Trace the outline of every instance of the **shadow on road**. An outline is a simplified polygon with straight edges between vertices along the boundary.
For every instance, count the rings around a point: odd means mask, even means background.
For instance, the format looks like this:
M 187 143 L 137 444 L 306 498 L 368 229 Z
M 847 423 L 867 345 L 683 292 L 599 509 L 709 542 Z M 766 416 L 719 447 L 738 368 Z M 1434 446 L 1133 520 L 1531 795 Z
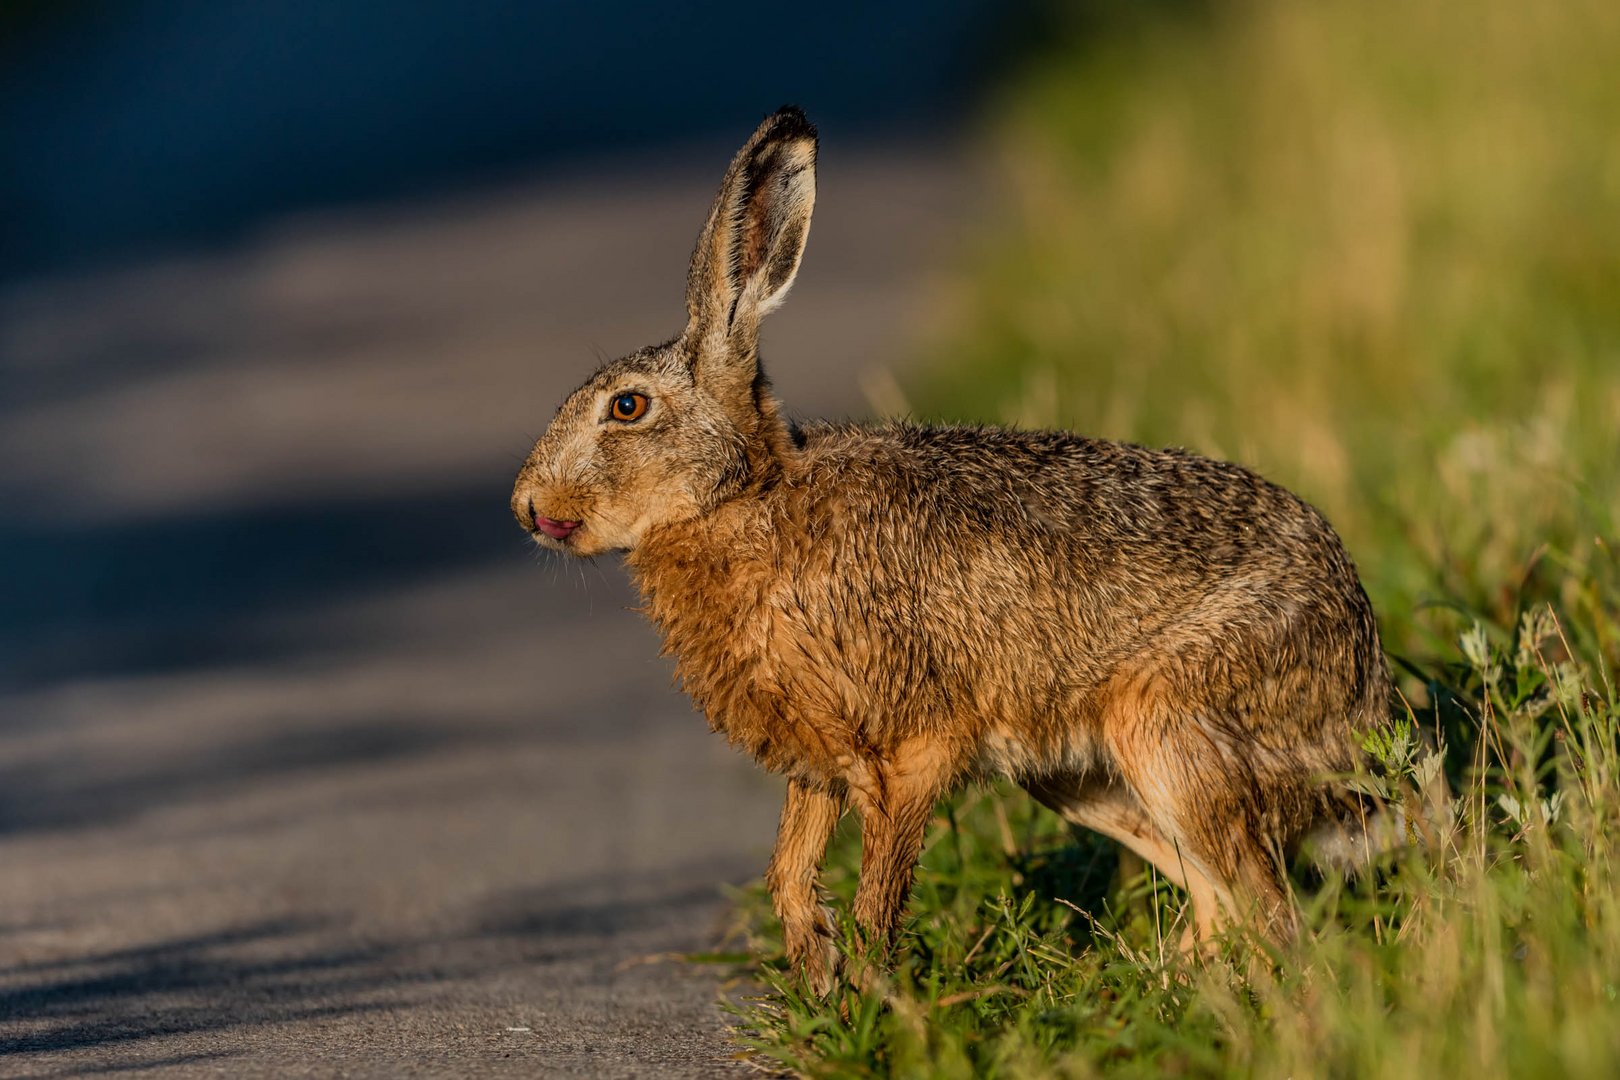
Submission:
M 284 617 L 501 561 L 520 562 L 532 551 L 511 523 L 502 475 L 466 487 L 372 492 L 343 498 L 257 503 L 225 510 L 201 510 L 133 521 L 110 518 L 37 524 L 0 515 L 0 560 L 21 572 L 7 578 L 0 596 L 0 645 L 10 681 L 20 689 L 65 678 L 163 672 L 238 663 L 263 663 L 341 644 L 321 638 L 318 627 L 299 626 L 295 636 L 284 632 Z
M 163 808 L 249 794 L 256 787 L 302 781 L 310 777 L 389 765 L 493 743 L 509 746 L 555 735 L 519 718 L 501 725 L 471 724 L 454 717 L 427 719 L 388 713 L 365 719 L 309 720 L 233 739 L 228 734 L 195 747 L 164 752 L 157 760 L 139 764 L 108 754 L 87 759 L 65 752 L 56 758 L 0 767 L 0 836 L 13 832 L 93 828 L 117 824 Z
M 0 982 L 23 984 L 0 989 L 0 1015 L 28 1018 L 26 1033 L 0 1038 L 0 1058 L 46 1052 L 79 1050 L 108 1044 L 219 1029 L 246 1023 L 274 1023 L 361 1011 L 374 1007 L 358 1000 L 340 1004 L 309 1005 L 309 986 L 315 981 L 325 995 L 362 990 L 367 981 L 343 974 L 358 964 L 376 961 L 386 949 L 380 947 L 337 953 L 319 950 L 265 960 L 253 953 L 310 933 L 317 927 L 296 921 L 276 920 L 55 962 L 21 964 L 0 970 Z

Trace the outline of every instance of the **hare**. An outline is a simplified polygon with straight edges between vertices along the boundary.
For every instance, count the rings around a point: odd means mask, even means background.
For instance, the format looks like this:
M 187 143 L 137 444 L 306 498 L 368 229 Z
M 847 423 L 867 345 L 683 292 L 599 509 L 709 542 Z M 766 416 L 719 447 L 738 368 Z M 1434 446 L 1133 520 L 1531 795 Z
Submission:
M 578 556 L 621 551 L 681 682 L 715 729 L 788 781 L 768 882 L 792 960 L 822 993 L 833 980 L 833 923 L 819 902 L 815 874 L 837 820 L 852 805 L 864 834 L 854 920 L 870 947 L 892 945 L 935 801 L 966 781 L 1009 777 L 1067 820 L 1119 841 L 1189 892 L 1198 936 L 1244 918 L 1278 941 L 1296 932 L 1283 860 L 1311 830 L 1350 823 L 1342 790 L 1323 778 L 1352 771 L 1359 758 L 1355 734 L 1384 720 L 1391 689 L 1371 606 L 1343 544 L 1315 508 L 1243 467 L 1197 456 L 1052 432 L 981 427 L 789 422 L 771 393 L 757 354 L 760 320 L 784 300 L 802 259 L 816 193 L 817 132 L 796 107 L 768 116 L 732 161 L 695 247 L 686 284 L 687 325 L 677 338 L 606 364 L 564 402 L 519 471 L 510 506 L 541 546 Z

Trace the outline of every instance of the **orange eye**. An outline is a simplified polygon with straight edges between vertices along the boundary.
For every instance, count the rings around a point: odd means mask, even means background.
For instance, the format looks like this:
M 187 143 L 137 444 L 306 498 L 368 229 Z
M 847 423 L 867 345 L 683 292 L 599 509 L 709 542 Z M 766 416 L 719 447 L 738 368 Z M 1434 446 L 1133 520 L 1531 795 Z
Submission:
M 627 392 L 614 397 L 610 407 L 610 415 L 612 419 L 622 422 L 633 422 L 645 414 L 649 403 L 648 397 L 642 393 Z

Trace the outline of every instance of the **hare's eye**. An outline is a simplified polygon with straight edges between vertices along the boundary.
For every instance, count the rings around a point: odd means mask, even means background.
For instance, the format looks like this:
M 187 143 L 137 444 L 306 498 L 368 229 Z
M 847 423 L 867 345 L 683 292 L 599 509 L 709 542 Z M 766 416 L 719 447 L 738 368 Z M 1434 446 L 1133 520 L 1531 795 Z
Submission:
M 616 396 L 612 401 L 610 408 L 610 415 L 613 420 L 627 423 L 637 420 L 646 412 L 649 402 L 648 396 L 640 393 L 628 392 Z

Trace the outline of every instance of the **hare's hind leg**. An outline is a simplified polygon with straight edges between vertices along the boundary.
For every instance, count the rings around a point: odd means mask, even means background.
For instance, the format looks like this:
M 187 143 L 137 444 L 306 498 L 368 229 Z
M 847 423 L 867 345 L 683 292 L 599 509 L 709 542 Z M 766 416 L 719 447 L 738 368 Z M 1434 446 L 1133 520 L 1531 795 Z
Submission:
M 1206 938 L 1223 925 L 1251 919 L 1267 937 L 1280 941 L 1292 938 L 1297 930 L 1293 902 L 1284 886 L 1283 856 L 1266 824 L 1268 791 L 1249 763 L 1221 749 L 1223 742 L 1205 728 L 1206 709 L 1168 694 L 1160 681 L 1148 679 L 1133 683 L 1112 699 L 1105 720 L 1105 739 L 1117 771 L 1187 877 L 1199 936 Z M 1171 870 L 1154 860 L 1168 875 Z
M 765 875 L 776 913 L 781 922 L 789 961 L 799 968 L 813 992 L 823 997 L 831 992 L 836 966 L 835 929 L 828 913 L 819 902 L 816 890 L 817 869 L 843 810 L 843 798 L 814 789 L 800 781 L 790 778 L 771 862 Z
M 1117 842 L 1154 866 L 1166 878 L 1189 894 L 1199 935 L 1207 937 L 1219 906 L 1217 887 L 1197 864 L 1186 859 L 1149 818 L 1143 806 L 1131 791 L 1118 783 L 1076 775 L 1055 775 L 1025 782 L 1024 786 L 1036 799 L 1070 823 L 1101 834 Z M 1190 924 L 1181 944 L 1190 948 L 1196 936 Z
M 1160 759 L 1141 764 L 1132 770 L 1132 787 L 1148 795 L 1142 804 L 1180 865 L 1185 867 L 1199 938 L 1206 940 L 1224 926 L 1248 922 L 1274 941 L 1289 940 L 1296 932 L 1294 905 L 1283 884 L 1281 856 L 1267 840 L 1247 792 L 1232 791 L 1230 774 L 1202 763 Z

